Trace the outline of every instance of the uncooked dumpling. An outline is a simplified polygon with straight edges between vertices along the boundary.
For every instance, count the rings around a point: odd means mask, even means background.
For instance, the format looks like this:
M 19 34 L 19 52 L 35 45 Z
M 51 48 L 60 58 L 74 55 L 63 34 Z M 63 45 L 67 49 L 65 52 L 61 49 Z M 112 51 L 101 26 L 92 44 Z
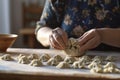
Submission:
M 71 64 L 67 64 L 69 63 L 62 61 L 64 62 L 61 62 L 55 67 L 58 68 L 62 69 L 71 68 L 70 65 Z
M 0 57 L 1 60 L 10 61 L 14 60 L 11 56 L 10 54 L 6 54 Z
M 70 64 L 74 63 L 74 61 L 76 61 L 74 57 L 71 57 L 67 56 L 64 60 L 64 62 L 66 62 Z
M 88 68 L 91 69 L 97 66 L 97 67 L 101 67 L 103 66 L 99 63 L 93 61 L 92 63 L 88 65 Z
M 72 66 L 72 67 L 76 69 L 81 68 L 79 69 L 83 68 L 87 68 L 86 67 L 85 63 L 81 60 L 82 61 L 75 61 Z
M 47 61 L 47 65 L 54 66 L 58 65 L 60 63 L 56 60 L 58 59 L 52 58 L 51 58 Z
M 63 59 L 60 55 L 56 55 L 52 58 L 54 58 L 59 62 L 63 61 Z
M 103 70 L 102 66 L 96 65 L 89 71 L 92 73 L 102 73 L 103 71 Z
M 91 58 L 90 60 L 89 56 L 83 56 L 79 58 L 79 61 L 82 61 L 87 65 L 91 63 Z
M 22 56 L 26 56 L 23 54 L 18 54 L 20 55 L 16 58 L 19 60 Z
M 47 62 L 51 57 L 50 58 L 49 54 L 43 54 L 40 58 L 41 61 L 43 62 Z
M 102 60 L 98 58 L 97 60 L 97 58 L 95 59 L 91 62 L 95 62 L 99 64 L 102 64 L 104 62 Z
M 33 59 L 29 65 L 36 67 L 43 66 L 42 62 L 38 59 L 34 59 L 34 61 Z
M 71 38 L 68 40 L 68 44 L 66 50 L 65 48 L 65 53 L 70 56 L 82 56 L 80 55 L 84 53 L 80 51 L 80 47 L 78 42 L 77 39 Z
M 104 67 L 104 73 L 120 73 L 120 69 L 112 62 L 108 62 Z
M 88 65 L 88 67 L 90 70 L 90 72 L 95 73 L 102 73 L 103 72 L 103 68 L 101 64 L 98 63 L 93 61 L 92 63 Z
M 28 57 L 29 60 L 38 59 L 38 55 L 36 54 L 32 54 L 29 56 Z
M 19 58 L 18 63 L 25 64 L 26 64 L 30 63 L 29 59 L 25 56 L 21 56 L 23 57 Z
M 106 56 L 108 57 L 104 60 L 109 61 L 111 61 L 109 62 L 115 61 L 115 57 L 113 56 Z
M 103 61 L 103 57 L 101 56 L 96 56 L 91 60 L 95 61 L 93 60 L 98 60 Z

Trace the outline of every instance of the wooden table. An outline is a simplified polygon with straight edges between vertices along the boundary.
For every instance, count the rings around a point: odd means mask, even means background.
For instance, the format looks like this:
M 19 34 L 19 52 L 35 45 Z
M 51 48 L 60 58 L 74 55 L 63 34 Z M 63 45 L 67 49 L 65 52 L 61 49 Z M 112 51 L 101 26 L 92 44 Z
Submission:
M 5 61 L 4 63 L 2 62 L 0 62 L 0 80 L 120 80 L 120 74 L 94 74 L 86 72 L 83 69 L 82 73 L 81 70 L 71 69 L 66 69 L 64 70 L 52 68 L 45 67 L 39 68 L 29 67 L 29 69 L 28 69 L 24 66 L 29 66 L 27 65 L 26 65 L 10 62 Z M 56 50 L 40 49 L 26 49 L 14 48 L 10 48 L 7 50 L 7 54 L 8 53 L 12 55 L 23 54 L 29 54 L 36 53 L 42 55 L 40 54 L 49 53 L 51 54 L 51 56 L 55 54 L 61 54 L 59 55 L 64 56 L 66 55 L 62 52 L 64 51 Z M 103 52 L 91 51 L 90 53 L 90 51 L 86 53 L 89 55 L 105 55 L 103 56 L 108 55 L 112 55 L 120 57 L 120 52 Z

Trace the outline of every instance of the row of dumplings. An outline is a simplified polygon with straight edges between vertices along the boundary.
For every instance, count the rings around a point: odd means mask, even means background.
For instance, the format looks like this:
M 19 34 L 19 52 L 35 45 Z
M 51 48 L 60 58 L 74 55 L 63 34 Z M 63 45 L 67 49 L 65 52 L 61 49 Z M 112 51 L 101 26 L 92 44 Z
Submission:
M 120 73 L 120 72 L 119 68 L 115 65 L 114 60 L 115 62 L 115 58 L 113 56 L 109 56 L 105 58 L 101 56 L 96 56 L 93 58 L 88 57 L 90 56 L 83 56 L 76 59 L 75 57 L 68 57 L 70 56 L 65 57 L 65 59 L 59 55 L 56 55 L 52 57 L 48 54 L 44 54 L 41 56 L 40 57 L 36 54 L 31 54 L 30 56 L 26 56 L 22 54 L 21 54 L 16 58 L 18 63 L 23 64 L 30 64 L 28 65 L 37 67 L 42 66 L 46 66 L 44 65 L 51 66 L 56 66 L 56 68 L 62 68 L 62 69 L 66 68 L 64 69 L 69 68 L 81 69 L 85 68 L 83 69 L 88 69 L 91 71 L 89 72 L 102 73 Z M 3 60 L 9 61 L 16 60 L 9 55 L 10 54 L 6 54 L 0 57 L 1 60 Z

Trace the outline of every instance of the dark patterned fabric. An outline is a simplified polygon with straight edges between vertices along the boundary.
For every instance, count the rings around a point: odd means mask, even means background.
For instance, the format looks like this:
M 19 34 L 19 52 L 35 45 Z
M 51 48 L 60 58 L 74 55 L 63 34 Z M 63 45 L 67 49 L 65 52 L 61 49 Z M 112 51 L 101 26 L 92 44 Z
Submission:
M 69 37 L 80 37 L 84 32 L 93 28 L 101 28 L 106 27 L 115 28 L 120 27 L 120 10 L 119 6 L 120 0 L 46 0 L 46 2 L 43 13 L 40 20 L 37 24 L 38 24 L 36 31 L 40 28 L 44 26 L 47 26 L 51 28 L 61 27 L 63 29 L 68 33 Z

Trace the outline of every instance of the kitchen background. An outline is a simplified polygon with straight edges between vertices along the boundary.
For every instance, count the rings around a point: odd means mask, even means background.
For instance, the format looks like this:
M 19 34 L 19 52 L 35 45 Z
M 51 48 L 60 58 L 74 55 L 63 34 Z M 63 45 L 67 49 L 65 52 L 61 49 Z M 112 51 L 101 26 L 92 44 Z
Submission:
M 34 40 L 28 41 L 26 40 L 29 39 L 30 39 L 29 36 L 32 34 L 30 33 L 26 36 L 26 35 L 24 37 L 24 32 L 28 32 L 23 30 L 23 31 L 22 33 L 21 29 L 24 28 L 25 24 L 25 21 L 27 21 L 27 19 L 24 19 L 26 15 L 29 19 L 30 16 L 31 18 L 31 19 L 28 20 L 38 20 L 40 19 L 37 18 L 40 17 L 40 15 L 38 16 L 38 14 L 34 14 L 34 15 L 30 13 L 29 15 L 29 13 L 25 14 L 25 10 L 26 10 L 28 9 L 24 7 L 29 7 L 29 8 L 28 12 L 29 11 L 35 12 L 33 11 L 35 11 L 39 13 L 42 12 L 42 9 L 44 5 L 45 1 L 46 0 L 0 0 L 0 34 L 6 33 L 5 34 L 9 33 L 16 34 L 18 34 L 19 35 L 16 41 L 12 47 L 16 47 L 20 48 L 18 47 L 22 48 L 20 47 L 33 48 L 38 48 L 43 46 L 39 45 L 37 47 L 33 45 L 36 45 L 36 41 Z M 35 21 L 31 22 L 33 21 L 30 22 L 31 25 L 30 27 L 26 27 L 28 28 L 32 28 L 31 27 L 32 25 L 33 29 L 31 30 L 34 30 L 35 26 Z M 32 19 L 32 18 L 32 16 L 34 18 Z M 25 37 L 27 37 L 29 38 L 25 39 L 27 38 Z M 36 18 L 38 19 L 34 19 L 35 18 Z M 36 36 L 32 37 L 33 38 Z M 28 6 L 32 6 L 30 7 Z M 27 42 L 29 43 L 26 43 Z

